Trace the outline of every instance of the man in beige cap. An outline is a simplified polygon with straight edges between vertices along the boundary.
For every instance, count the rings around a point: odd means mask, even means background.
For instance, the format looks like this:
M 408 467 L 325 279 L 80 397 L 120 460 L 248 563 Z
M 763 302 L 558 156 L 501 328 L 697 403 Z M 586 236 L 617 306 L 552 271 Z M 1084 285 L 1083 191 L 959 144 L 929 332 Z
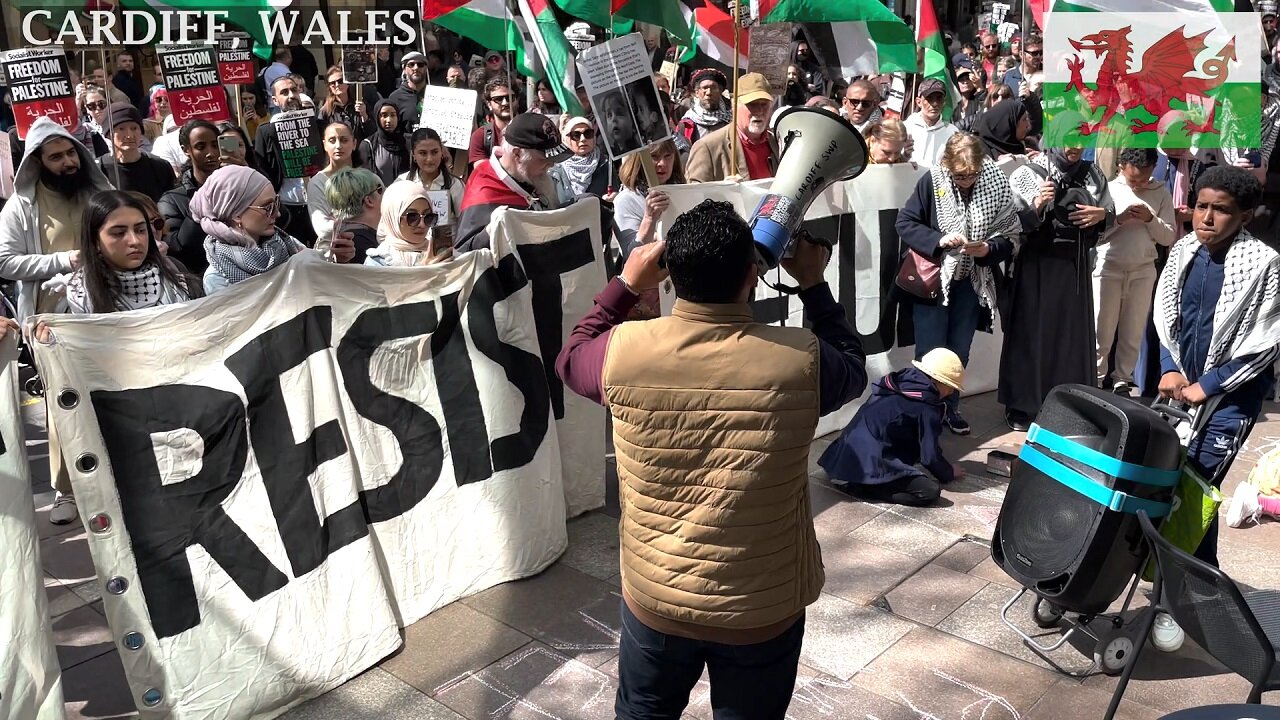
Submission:
M 709 182 L 727 179 L 754 180 L 773 177 L 779 152 L 776 141 L 769 129 L 769 120 L 775 99 L 767 77 L 758 73 L 747 73 L 738 80 L 738 97 L 735 122 L 711 133 L 694 143 L 690 152 L 687 169 L 687 178 L 692 182 Z M 738 132 L 736 173 L 732 161 L 732 134 Z
M 818 461 L 833 481 L 844 484 L 845 492 L 863 499 L 913 506 L 929 506 L 940 497 L 942 486 L 961 476 L 961 471 L 946 460 L 941 445 L 944 398 L 963 389 L 963 365 L 954 351 L 936 347 L 908 368 L 887 375 L 873 385 L 871 396 L 857 412 L 838 440 L 830 445 Z

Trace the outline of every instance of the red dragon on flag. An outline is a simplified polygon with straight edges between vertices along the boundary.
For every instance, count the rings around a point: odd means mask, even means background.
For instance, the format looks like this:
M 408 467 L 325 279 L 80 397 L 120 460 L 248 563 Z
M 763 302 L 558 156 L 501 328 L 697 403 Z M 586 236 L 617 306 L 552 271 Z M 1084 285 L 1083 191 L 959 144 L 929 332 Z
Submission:
M 1102 62 L 1093 89 L 1087 86 L 1081 74 L 1085 64 L 1078 54 L 1066 60 L 1071 77 L 1066 89 L 1078 91 L 1086 104 L 1089 117 L 1099 108 L 1106 108 L 1098 122 L 1083 121 L 1079 131 L 1085 135 L 1097 133 L 1116 115 L 1142 106 L 1156 121 L 1133 120 L 1130 130 L 1135 134 L 1157 130 L 1159 119 L 1175 108 L 1174 101 L 1184 103 L 1184 107 L 1201 104 L 1211 108 L 1202 124 L 1188 123 L 1187 129 L 1193 132 L 1214 133 L 1214 101 L 1208 93 L 1227 81 L 1229 62 L 1237 59 L 1234 37 L 1201 66 L 1197 67 L 1197 59 L 1207 48 L 1208 31 L 1194 36 L 1185 36 L 1185 26 L 1179 27 L 1154 43 L 1144 52 L 1140 69 L 1132 70 L 1133 45 L 1129 38 L 1133 26 L 1104 30 L 1068 41 L 1080 53 L 1092 51 Z

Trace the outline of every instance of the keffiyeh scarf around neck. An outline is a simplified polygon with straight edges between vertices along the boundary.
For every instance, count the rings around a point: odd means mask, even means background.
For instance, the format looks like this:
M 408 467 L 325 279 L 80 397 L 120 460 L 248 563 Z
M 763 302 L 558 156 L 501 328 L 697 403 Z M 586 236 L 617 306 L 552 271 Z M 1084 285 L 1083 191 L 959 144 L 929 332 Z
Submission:
M 113 308 L 94 308 L 85 285 L 83 268 L 73 274 L 67 286 L 67 300 L 74 312 L 86 313 L 109 312 L 135 310 L 182 302 L 190 299 L 186 288 L 169 283 L 161 276 L 159 267 L 151 262 L 133 270 L 112 271 L 118 306 Z
M 1004 173 L 994 162 L 989 159 L 984 162 L 978 179 L 967 201 L 960 193 L 953 181 L 950 172 L 941 166 L 932 169 L 931 173 L 938 230 L 944 234 L 959 233 L 971 241 L 983 241 L 1002 236 L 1017 239 L 1021 227 L 1014 205 L 1011 189 Z M 975 263 L 973 257 L 956 251 L 945 253 L 941 266 L 942 305 L 948 305 L 950 284 L 955 280 L 970 279 L 983 307 L 987 308 L 994 320 L 997 302 L 995 282 L 991 269 Z
M 577 196 L 585 193 L 601 161 L 601 152 L 598 145 L 588 156 L 575 155 L 563 161 L 560 166 L 563 170 L 572 195 Z
M 205 243 L 206 256 L 217 273 L 233 284 L 238 283 L 282 265 L 298 252 L 295 241 L 286 235 L 278 232 L 272 237 L 260 242 L 257 246 L 249 247 L 214 241 L 213 237 L 207 237 Z
M 727 107 L 722 106 L 715 110 L 705 110 L 696 100 L 691 105 L 685 116 L 695 123 L 705 128 L 717 128 L 728 124 L 731 120 L 731 116 Z

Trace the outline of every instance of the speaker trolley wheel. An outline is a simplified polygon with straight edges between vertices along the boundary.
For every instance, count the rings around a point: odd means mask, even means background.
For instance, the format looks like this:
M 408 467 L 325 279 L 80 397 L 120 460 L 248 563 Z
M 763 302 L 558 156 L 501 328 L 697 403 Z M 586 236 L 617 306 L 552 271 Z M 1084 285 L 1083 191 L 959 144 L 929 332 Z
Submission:
M 1144 614 L 1140 614 L 1127 624 L 1124 619 L 1138 588 L 1140 577 L 1135 576 L 1130 585 L 1121 609 L 1115 614 L 1082 615 L 1069 612 L 1038 595 L 1031 609 L 1030 618 L 1036 626 L 1046 630 L 1066 626 L 1066 631 L 1050 644 L 1045 644 L 1028 634 L 1011 619 L 1009 613 L 1031 589 L 1023 587 L 1002 607 L 1001 616 L 1003 622 L 1021 638 L 1025 646 L 1060 673 L 1078 678 L 1084 678 L 1099 672 L 1110 675 L 1119 675 L 1124 669 L 1141 639 L 1136 636 Z M 1092 663 L 1084 669 L 1069 669 L 1060 664 L 1051 654 L 1061 649 L 1078 634 L 1093 640 Z

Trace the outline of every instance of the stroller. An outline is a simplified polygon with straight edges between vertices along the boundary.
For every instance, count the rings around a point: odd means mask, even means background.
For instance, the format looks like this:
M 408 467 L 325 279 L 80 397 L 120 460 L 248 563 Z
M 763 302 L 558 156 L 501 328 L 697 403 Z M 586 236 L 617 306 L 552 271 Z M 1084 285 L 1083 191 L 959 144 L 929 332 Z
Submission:
M 38 375 L 31 351 L 23 336 L 19 333 L 18 340 L 19 355 L 18 359 L 19 380 L 20 388 L 28 395 L 32 397 L 42 397 L 44 393 L 43 384 Z M 6 281 L 0 284 L 0 298 L 3 302 L 3 310 L 5 317 L 16 319 L 17 315 L 16 307 L 12 299 L 15 291 L 14 283 Z
M 1057 420 L 1077 430 L 1070 440 L 1033 428 L 1019 457 L 1019 468 L 1013 477 L 1037 492 L 1029 493 L 1011 483 L 992 543 L 993 560 L 1024 587 L 1002 608 L 1001 617 L 1030 650 L 1059 672 L 1080 678 L 1099 672 L 1115 675 L 1122 673 L 1140 639 L 1141 612 L 1126 620 L 1148 561 L 1148 551 L 1135 513 L 1142 509 L 1154 518 L 1164 518 L 1174 509 L 1176 487 L 1181 480 L 1191 418 L 1187 412 L 1158 401 L 1148 408 L 1126 398 L 1102 398 L 1104 392 L 1083 386 L 1063 386 L 1052 391 L 1038 420 L 1051 425 L 1070 402 L 1053 404 L 1054 395 L 1076 395 L 1108 408 L 1093 415 L 1124 417 L 1125 438 L 1110 455 L 1097 452 L 1105 443 L 1081 433 L 1078 419 Z M 1021 527 L 1047 524 L 1040 517 L 1063 501 L 1077 505 L 1075 532 L 1057 547 L 1036 554 L 1035 536 Z M 1050 644 L 1043 644 L 1019 627 L 1009 615 L 1028 592 L 1036 594 L 1030 613 L 1035 626 L 1048 631 L 1066 626 L 1067 630 Z M 1065 669 L 1051 655 L 1074 639 L 1092 645 L 1091 664 L 1085 669 Z M 1047 580 L 1033 576 L 1024 564 L 1055 555 L 1061 566 L 1069 569 Z M 1044 461 L 1047 454 L 1093 473 L 1073 487 L 1068 476 Z M 1209 483 L 1217 487 L 1230 463 L 1223 463 Z M 1118 610 L 1111 610 L 1121 595 L 1125 598 Z M 1065 481 L 1071 490 L 1052 489 Z M 1094 493 L 1093 497 L 1081 497 L 1082 492 Z

